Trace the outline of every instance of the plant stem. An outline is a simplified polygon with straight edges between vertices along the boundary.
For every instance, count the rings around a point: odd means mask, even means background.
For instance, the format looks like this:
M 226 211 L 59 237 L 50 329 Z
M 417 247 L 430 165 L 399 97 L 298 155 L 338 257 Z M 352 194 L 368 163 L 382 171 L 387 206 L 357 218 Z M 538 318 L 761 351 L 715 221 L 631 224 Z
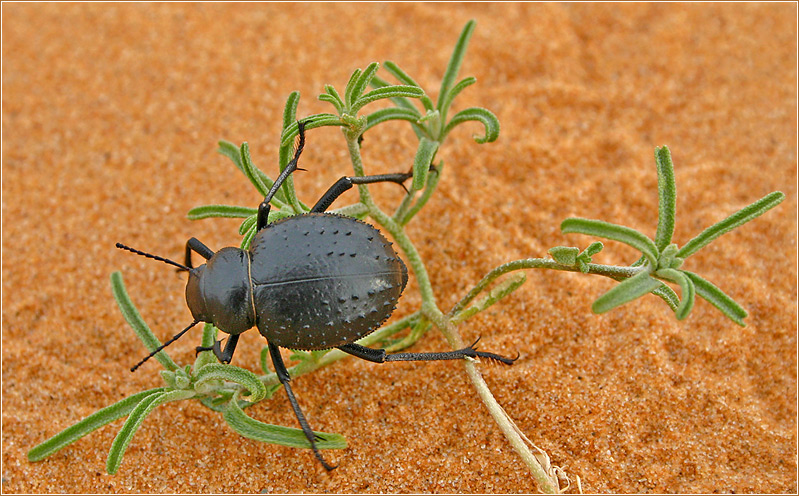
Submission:
M 434 308 L 438 310 L 430 281 L 425 267 L 415 247 L 406 234 L 401 226 L 379 208 L 373 201 L 366 185 L 359 185 L 361 202 L 365 204 L 369 210 L 369 215 L 382 227 L 389 232 L 405 254 L 408 262 L 416 278 L 422 298 L 422 311 Z M 348 148 L 353 166 L 356 175 L 363 176 L 364 172 L 357 136 L 352 136 L 345 132 Z
M 372 200 L 365 185 L 360 185 L 359 189 L 361 193 L 361 200 L 369 209 L 369 214 L 378 224 L 389 232 L 404 253 L 416 277 L 422 299 L 421 315 L 437 326 L 453 349 L 464 348 L 464 343 L 456 327 L 450 320 L 437 306 L 428 274 L 419 254 L 400 224 L 383 212 Z M 518 430 L 496 400 L 472 360 L 464 360 L 464 366 L 471 382 L 490 414 L 512 446 L 532 472 L 542 491 L 549 493 L 557 493 L 557 486 L 551 480 L 519 434 Z M 363 175 L 364 173 L 357 137 L 345 132 L 348 148 L 356 175 Z M 485 284 L 481 288 L 503 273 L 521 268 L 529 268 L 522 265 L 518 268 L 512 263 L 508 267 L 498 271 L 489 281 L 484 278 Z M 538 259 L 536 263 L 553 264 L 551 260 Z M 579 270 L 566 266 L 560 266 L 565 270 Z M 340 350 L 336 350 L 324 356 L 327 358 Z M 467 302 L 475 297 L 479 289 Z
M 531 471 L 542 492 L 552 494 L 559 493 L 557 483 L 546 472 L 520 435 L 513 421 L 502 408 L 493 396 L 473 360 L 465 360 L 464 367 L 477 392 L 497 424 L 514 449 Z
M 548 269 L 577 272 L 581 270 L 575 265 L 566 265 L 558 263 L 551 259 L 530 258 L 513 261 L 499 266 L 492 270 L 466 295 L 452 309 L 449 314 L 451 316 L 455 315 L 462 310 L 481 292 L 490 284 L 500 276 L 513 271 L 531 269 Z M 589 274 L 602 275 L 616 280 L 629 278 L 647 269 L 643 267 L 614 266 L 591 263 L 587 264 Z

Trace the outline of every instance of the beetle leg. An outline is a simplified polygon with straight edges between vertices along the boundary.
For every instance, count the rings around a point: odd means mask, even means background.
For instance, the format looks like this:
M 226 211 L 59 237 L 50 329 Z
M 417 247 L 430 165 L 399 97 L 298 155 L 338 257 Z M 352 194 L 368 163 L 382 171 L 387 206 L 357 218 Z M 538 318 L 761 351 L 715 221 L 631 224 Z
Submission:
M 326 211 L 329 206 L 341 195 L 348 190 L 354 185 L 375 183 L 380 182 L 393 182 L 404 186 L 402 183 L 412 176 L 412 172 L 406 173 L 399 173 L 365 176 L 343 177 L 327 190 L 310 211 L 318 213 Z
M 264 228 L 268 223 L 268 216 L 271 209 L 270 203 L 265 200 L 259 205 L 258 211 L 257 222 L 257 232 Z
M 263 229 L 268 224 L 268 215 L 271 209 L 270 202 L 285 180 L 296 170 L 305 170 L 298 168 L 298 160 L 304 148 L 305 142 L 305 126 L 311 122 L 313 122 L 307 119 L 303 121 L 298 121 L 298 131 L 299 141 L 295 149 L 294 157 L 286 166 L 275 181 L 267 194 L 265 198 L 259 206 L 257 220 L 257 231 Z
M 191 252 L 194 251 L 200 255 L 207 260 L 211 258 L 214 254 L 214 252 L 204 244 L 196 238 L 192 237 L 187 241 L 185 251 L 185 265 L 189 268 L 193 268 L 191 257 Z
M 499 362 L 511 366 L 518 357 L 511 359 L 494 353 L 478 351 L 475 348 L 477 341 L 472 345 L 458 350 L 443 352 L 413 353 L 388 353 L 382 349 L 375 349 L 369 348 L 353 343 L 343 345 L 338 347 L 342 351 L 368 361 L 379 363 L 395 361 L 430 361 L 462 359 L 467 357 L 474 358 L 480 357 Z
M 221 346 L 222 340 L 218 340 L 210 347 L 197 346 L 195 349 L 196 354 L 197 354 L 203 351 L 213 351 L 217 359 L 222 363 L 228 364 L 231 361 L 240 336 L 239 334 L 231 334 L 227 341 L 225 348 L 222 350 Z
M 278 346 L 268 343 L 269 351 L 276 373 L 288 396 L 288 398 L 297 419 L 304 433 L 310 444 L 315 456 L 328 471 L 335 469 L 338 466 L 331 466 L 323 459 L 316 446 L 315 441 L 317 437 L 309 426 L 303 414 L 291 388 L 290 383 L 290 377 L 282 359 Z

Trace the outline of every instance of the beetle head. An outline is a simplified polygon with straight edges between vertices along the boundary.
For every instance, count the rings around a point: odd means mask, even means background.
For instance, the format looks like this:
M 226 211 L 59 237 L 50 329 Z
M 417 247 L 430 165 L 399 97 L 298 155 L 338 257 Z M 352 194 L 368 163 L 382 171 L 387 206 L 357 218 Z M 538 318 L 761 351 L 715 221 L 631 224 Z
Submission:
M 135 249 L 117 242 L 115 247 L 129 251 L 142 256 L 169 264 L 179 268 L 179 270 L 188 271 L 193 275 L 195 275 L 194 279 L 198 278 L 196 272 L 202 272 L 197 270 L 165 258 Z M 179 338 L 202 320 L 195 317 L 194 321 L 176 335 L 154 350 L 130 369 L 133 372 L 149 359 L 168 346 Z M 192 314 L 197 315 L 193 309 Z M 190 282 L 193 280 L 190 275 Z

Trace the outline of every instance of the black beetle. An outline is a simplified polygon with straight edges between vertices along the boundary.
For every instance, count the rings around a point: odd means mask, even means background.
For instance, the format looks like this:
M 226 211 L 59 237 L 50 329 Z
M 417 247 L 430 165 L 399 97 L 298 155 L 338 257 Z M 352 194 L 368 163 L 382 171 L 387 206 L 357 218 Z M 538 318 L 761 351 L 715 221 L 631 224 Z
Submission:
M 316 447 L 315 436 L 307 423 L 289 384 L 290 379 L 278 347 L 301 350 L 318 350 L 335 348 L 371 362 L 452 360 L 467 357 L 481 357 L 508 364 L 515 360 L 475 349 L 476 344 L 459 350 L 433 353 L 392 353 L 359 345 L 354 342 L 374 331 L 391 315 L 408 279 L 407 269 L 389 242 L 377 229 L 357 219 L 325 212 L 332 202 L 355 184 L 390 182 L 402 184 L 412 173 L 402 173 L 340 178 L 308 212 L 267 224 L 271 199 L 288 176 L 296 170 L 299 157 L 304 147 L 306 122 L 298 122 L 299 141 L 292 159 L 275 182 L 258 210 L 256 234 L 248 251 L 233 247 L 224 248 L 215 253 L 194 237 L 186 243 L 185 265 L 117 243 L 117 247 L 176 266 L 189 272 L 185 297 L 194 319 L 192 323 L 134 366 L 131 372 L 200 322 L 208 322 L 230 335 L 223 350 L 219 340 L 212 347 L 197 347 L 196 352 L 213 351 L 220 362 L 227 363 L 231 361 L 240 334 L 254 327 L 265 337 L 277 376 L 285 389 L 292 407 L 316 457 L 328 471 L 334 469 L 322 457 Z M 192 250 L 207 260 L 205 264 L 193 268 L 191 260 Z

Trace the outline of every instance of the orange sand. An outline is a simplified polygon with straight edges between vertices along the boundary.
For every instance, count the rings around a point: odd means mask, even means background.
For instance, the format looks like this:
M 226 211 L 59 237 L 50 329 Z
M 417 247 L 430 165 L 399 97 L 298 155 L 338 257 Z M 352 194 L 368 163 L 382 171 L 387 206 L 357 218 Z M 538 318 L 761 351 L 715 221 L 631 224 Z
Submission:
M 749 311 L 748 326 L 741 329 L 701 299 L 688 319 L 679 323 L 661 300 L 650 296 L 601 316 L 591 315 L 590 303 L 613 284 L 602 278 L 543 271 L 528 273 L 528 282 L 511 297 L 461 327 L 464 340 L 483 336 L 483 349 L 522 356 L 512 368 L 481 366 L 495 396 L 528 436 L 591 492 L 797 492 L 796 9 L 795 4 L 637 4 L 353 5 L 3 4 L 2 492 L 534 492 L 535 482 L 481 405 L 459 363 L 376 365 L 352 359 L 296 380 L 294 388 L 313 427 L 346 435 L 351 448 L 327 454 L 340 468 L 327 474 L 307 451 L 260 444 L 229 431 L 220 415 L 190 401 L 161 406 L 143 424 L 115 477 L 104 473 L 104 459 L 122 420 L 37 463 L 27 462 L 26 451 L 74 422 L 130 394 L 162 384 L 155 360 L 133 375 L 126 370 L 146 352 L 123 321 L 110 294 L 108 275 L 120 269 L 138 309 L 160 337 L 169 337 L 190 319 L 182 297 L 184 280 L 170 269 L 113 249 L 116 240 L 178 259 L 190 235 L 215 248 L 238 243 L 237 220 L 187 221 L 186 211 L 203 203 L 256 206 L 261 199 L 225 158 L 215 154 L 216 140 L 249 141 L 255 162 L 274 176 L 282 104 L 291 90 L 301 90 L 300 116 L 331 110 L 315 98 L 327 82 L 342 91 L 351 71 L 372 61 L 393 60 L 434 93 L 458 33 L 470 17 L 479 21 L 461 74 L 480 80 L 460 96 L 458 107 L 485 106 L 503 122 L 500 141 L 479 147 L 471 140 L 476 124 L 458 128 L 438 155 L 447 163 L 439 191 L 407 231 L 427 263 L 440 307 L 446 310 L 490 269 L 508 260 L 544 255 L 552 245 L 587 245 L 589 238 L 559 233 L 559 221 L 569 216 L 589 216 L 636 227 L 653 236 L 657 213 L 653 147 L 667 143 L 673 152 L 679 196 L 675 241 L 681 244 L 715 221 L 776 189 L 788 196 L 776 210 L 711 244 L 685 264 L 726 291 Z M 310 133 L 297 191 L 309 203 L 349 169 L 341 134 L 329 128 Z M 407 170 L 416 142 L 406 123 L 391 123 L 367 134 L 363 152 L 369 173 Z M 260 420 L 294 427 L 295 420 L 283 393 L 249 411 Z M 234 364 L 257 370 L 261 338 L 254 331 L 243 336 Z M 173 358 L 188 364 L 199 339 L 199 329 L 170 348 Z M 598 262 L 631 263 L 637 255 L 616 243 L 608 243 Z M 389 209 L 402 194 L 392 186 L 375 186 L 377 201 Z M 413 348 L 417 351 L 446 349 L 443 337 L 433 331 Z M 408 313 L 420 303 L 412 283 L 397 314 Z

